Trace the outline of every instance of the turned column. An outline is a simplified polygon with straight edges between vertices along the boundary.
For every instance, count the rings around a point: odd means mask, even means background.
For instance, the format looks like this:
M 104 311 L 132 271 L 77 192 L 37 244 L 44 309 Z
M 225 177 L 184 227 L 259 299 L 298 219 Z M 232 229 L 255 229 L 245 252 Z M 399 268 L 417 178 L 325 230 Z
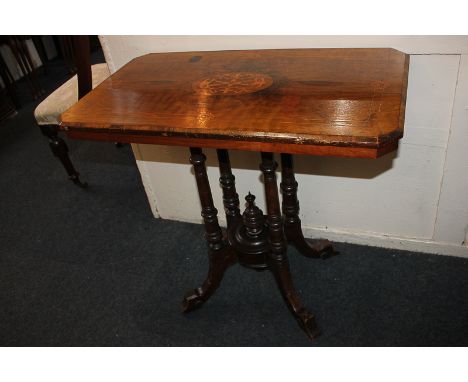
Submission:
M 303 235 L 301 225 L 301 221 L 299 217 L 299 202 L 297 196 L 298 184 L 295 178 L 293 164 L 293 159 L 292 155 L 283 153 L 281 156 L 282 177 L 280 186 L 282 193 L 282 210 L 283 214 L 284 230 L 287 240 L 296 247 L 296 248 L 303 256 L 314 258 L 327 258 L 338 253 L 333 250 L 331 243 L 325 239 L 306 240 Z
M 278 190 L 276 178 L 276 172 L 277 164 L 274 160 L 273 153 L 263 152 L 261 154 L 262 161 L 260 167 L 263 174 L 266 198 L 267 216 L 269 231 L 269 235 L 268 239 L 273 260 L 281 262 L 285 259 L 286 244 L 286 239 L 284 235 L 278 194 Z
M 218 212 L 214 205 L 213 200 L 205 165 L 206 157 L 200 148 L 190 148 L 191 155 L 190 162 L 193 166 L 202 210 L 200 211 L 204 221 L 206 239 L 211 250 L 219 250 L 223 245 L 222 232 L 218 222 L 217 215 Z
M 217 149 L 217 155 L 219 164 L 220 174 L 219 180 L 223 193 L 223 201 L 227 222 L 227 226 L 231 227 L 234 222 L 240 217 L 239 201 L 239 197 L 236 191 L 235 184 L 235 178 L 232 173 L 228 151 L 224 149 Z
M 262 160 L 260 168 L 263 173 L 266 197 L 267 217 L 269 232 L 268 240 L 270 249 L 269 256 L 270 264 L 279 288 L 288 307 L 294 315 L 299 324 L 310 338 L 314 338 L 319 334 L 314 315 L 307 311 L 303 306 L 295 289 L 293 284 L 286 252 L 287 243 L 283 230 L 283 224 L 281 215 L 276 175 L 277 164 L 274 160 L 273 153 L 263 152 L 261 154 Z
M 281 154 L 281 160 L 282 174 L 280 186 L 282 193 L 282 209 L 285 228 L 296 224 L 300 225 L 301 221 L 298 215 L 299 213 L 299 202 L 297 196 L 298 183 L 295 178 L 293 167 L 293 159 L 291 154 Z
M 183 311 L 188 312 L 200 307 L 216 290 L 220 284 L 227 268 L 236 262 L 235 252 L 224 242 L 222 231 L 219 225 L 217 217 L 217 210 L 214 205 L 205 165 L 206 158 L 200 148 L 190 148 L 191 155 L 190 161 L 193 166 L 201 205 L 202 209 L 201 214 L 203 218 L 205 229 L 205 235 L 209 249 L 209 269 L 208 274 L 201 287 L 198 288 L 186 295 L 183 301 Z

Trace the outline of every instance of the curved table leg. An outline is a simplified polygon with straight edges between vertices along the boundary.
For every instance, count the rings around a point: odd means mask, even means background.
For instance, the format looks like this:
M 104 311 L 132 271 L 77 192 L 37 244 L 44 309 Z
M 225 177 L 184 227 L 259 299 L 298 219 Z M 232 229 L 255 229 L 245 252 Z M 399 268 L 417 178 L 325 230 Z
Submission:
M 282 174 L 281 188 L 283 195 L 282 209 L 284 217 L 284 230 L 287 240 L 304 256 L 312 258 L 326 258 L 338 254 L 333 248 L 331 243 L 325 239 L 305 239 L 302 232 L 301 223 L 299 216 L 299 202 L 297 196 L 298 183 L 295 179 L 293 167 L 293 159 L 291 154 L 281 154 Z
M 184 313 L 192 311 L 202 306 L 204 302 L 208 300 L 218 288 L 227 269 L 237 261 L 237 257 L 234 251 L 228 247 L 223 247 L 222 249 L 215 251 L 209 251 L 209 268 L 208 275 L 202 285 L 202 286 L 187 294 L 184 298 L 182 305 L 182 309 Z
M 210 187 L 205 165 L 206 158 L 201 149 L 197 148 L 190 148 L 191 155 L 190 160 L 193 166 L 202 209 L 202 215 L 204 222 L 207 242 L 209 247 L 209 260 L 210 264 L 207 278 L 201 287 L 196 289 L 185 296 L 182 307 L 183 312 L 188 312 L 200 307 L 217 289 L 222 279 L 227 268 L 236 262 L 237 257 L 233 250 L 227 246 L 223 238 L 222 232 L 217 219 L 217 210 L 214 206 Z
M 270 247 L 269 260 L 271 268 L 275 276 L 278 286 L 287 305 L 295 317 L 301 327 L 312 340 L 319 334 L 314 315 L 304 308 L 295 289 L 293 284 L 286 252 L 287 243 L 283 231 L 283 224 L 281 216 L 275 170 L 277 166 L 272 153 L 266 153 L 262 152 L 262 163 L 260 167 L 263 173 L 266 196 L 267 215 L 269 230 L 269 243 Z
M 285 254 L 283 256 L 277 257 L 273 260 L 271 260 L 271 267 L 276 279 L 277 284 L 288 307 L 295 317 L 301 327 L 306 333 L 311 340 L 317 337 L 320 333 L 315 320 L 315 316 L 304 307 L 301 302 L 298 294 L 293 284 L 289 266 L 289 262 Z

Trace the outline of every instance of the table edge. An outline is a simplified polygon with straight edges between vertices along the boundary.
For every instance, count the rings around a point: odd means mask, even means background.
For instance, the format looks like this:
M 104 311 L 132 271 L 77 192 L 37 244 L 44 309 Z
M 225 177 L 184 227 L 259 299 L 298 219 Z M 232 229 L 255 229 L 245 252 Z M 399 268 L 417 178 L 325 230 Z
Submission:
M 196 147 L 234 150 L 255 151 L 311 155 L 364 158 L 377 158 L 397 149 L 399 139 L 394 139 L 384 143 L 380 143 L 379 146 L 365 146 L 361 147 L 329 145 L 311 145 L 270 142 L 263 142 L 240 140 L 239 141 L 215 139 L 184 137 L 170 137 L 166 136 L 122 134 L 111 132 L 82 131 L 72 130 L 66 132 L 69 139 L 89 140 L 158 145 Z

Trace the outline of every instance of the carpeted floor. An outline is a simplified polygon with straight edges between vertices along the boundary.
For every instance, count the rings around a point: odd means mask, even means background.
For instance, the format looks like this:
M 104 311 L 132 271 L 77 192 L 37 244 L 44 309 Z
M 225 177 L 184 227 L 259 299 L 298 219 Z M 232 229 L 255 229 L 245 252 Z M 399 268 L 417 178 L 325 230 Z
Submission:
M 315 312 L 323 334 L 313 344 L 303 334 L 285 306 L 270 273 L 258 273 L 236 266 L 229 270 L 219 291 L 203 308 L 186 316 L 180 313 L 181 296 L 204 280 L 207 265 L 206 250 L 202 226 L 154 219 L 151 214 L 130 147 L 116 148 L 111 143 L 69 142 L 71 157 L 91 188 L 83 190 L 69 182 L 63 169 L 50 152 L 47 143 L 34 122 L 33 111 L 37 102 L 31 102 L 23 83 L 23 106 L 16 117 L 0 125 L 0 346 L 369 346 L 468 346 L 468 260 L 464 259 L 336 243 L 343 255 L 323 261 L 306 259 L 290 248 L 289 255 L 296 285 L 306 306 Z M 49 92 L 66 79 L 67 75 L 59 60 L 51 64 L 51 75 L 39 78 Z M 99 54 L 94 54 L 95 61 L 103 60 Z

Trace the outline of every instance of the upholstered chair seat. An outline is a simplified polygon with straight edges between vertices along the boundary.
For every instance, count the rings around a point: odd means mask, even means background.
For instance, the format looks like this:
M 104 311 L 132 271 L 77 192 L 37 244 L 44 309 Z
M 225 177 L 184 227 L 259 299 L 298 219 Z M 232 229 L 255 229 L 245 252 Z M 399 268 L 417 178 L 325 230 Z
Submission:
M 70 79 L 57 89 L 38 105 L 34 112 L 35 119 L 39 125 L 60 125 L 60 115 L 78 101 L 78 80 L 76 75 Z M 110 72 L 106 63 L 96 64 L 91 66 L 92 76 L 92 88 L 94 88 L 110 76 Z
M 60 120 L 61 114 L 66 111 L 93 89 L 110 76 L 110 72 L 106 63 L 101 64 L 91 65 L 90 58 L 90 47 L 89 36 L 81 35 L 75 36 L 62 36 L 61 41 L 67 44 L 67 50 L 73 53 L 74 64 L 77 74 L 57 89 L 38 105 L 34 112 L 35 119 L 43 135 L 47 137 L 52 154 L 59 159 L 72 182 L 80 187 L 87 188 L 87 183 L 80 180 L 79 173 L 75 168 L 69 157 L 69 151 L 66 142 L 59 136 Z

